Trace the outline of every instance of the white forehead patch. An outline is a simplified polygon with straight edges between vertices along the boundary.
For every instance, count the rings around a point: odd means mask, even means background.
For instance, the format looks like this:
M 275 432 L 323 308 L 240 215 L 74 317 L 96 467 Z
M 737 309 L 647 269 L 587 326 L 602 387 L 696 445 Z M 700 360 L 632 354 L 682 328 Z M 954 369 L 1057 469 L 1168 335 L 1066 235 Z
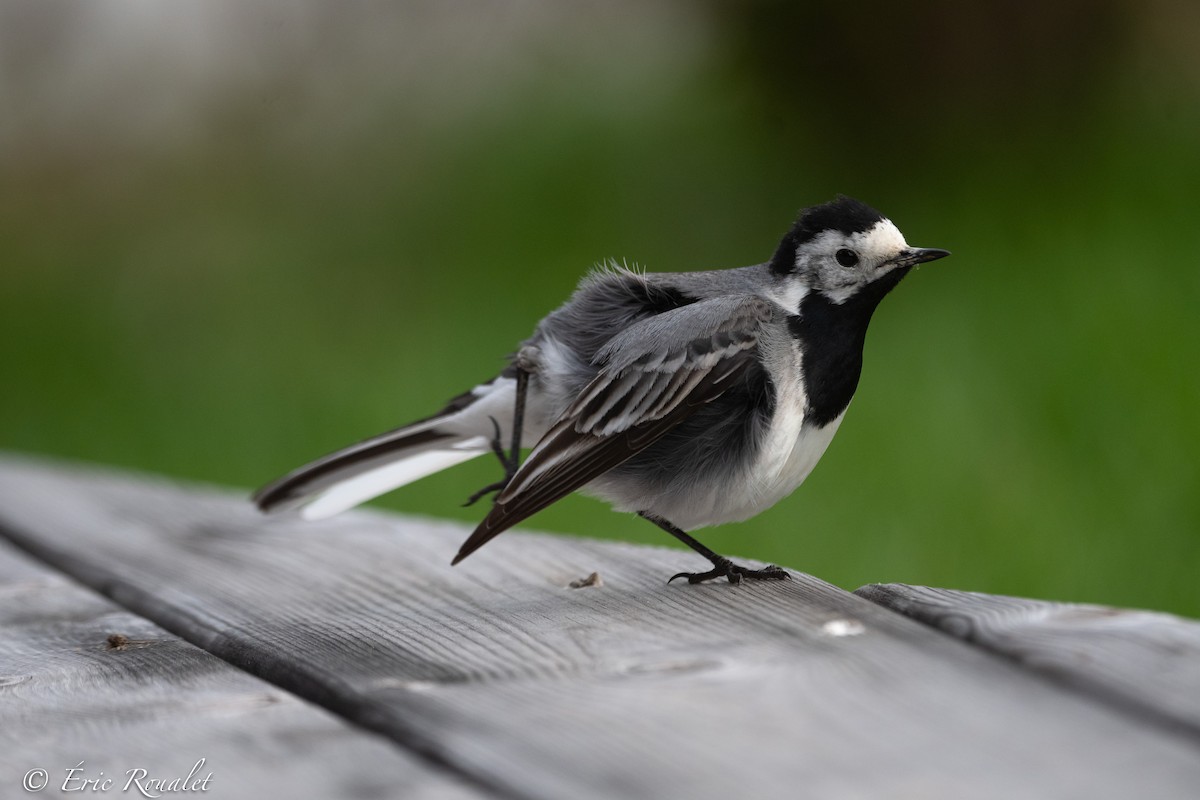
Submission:
M 896 226 L 889 219 L 882 219 L 871 228 L 864 232 L 852 234 L 847 240 L 849 246 L 870 262 L 878 262 L 892 257 L 900 250 L 907 248 L 907 244 L 903 236 Z

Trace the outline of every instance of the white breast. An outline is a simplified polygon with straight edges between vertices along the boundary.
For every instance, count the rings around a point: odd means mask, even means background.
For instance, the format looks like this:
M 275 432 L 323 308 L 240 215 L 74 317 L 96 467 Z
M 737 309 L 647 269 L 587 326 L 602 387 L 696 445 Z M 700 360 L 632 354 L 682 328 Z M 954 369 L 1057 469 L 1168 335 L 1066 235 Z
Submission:
M 727 493 L 719 519 L 707 524 L 716 524 L 747 519 L 769 508 L 795 490 L 809 475 L 829 445 L 845 413 L 821 428 L 804 421 L 804 399 L 801 395 L 800 384 L 796 382 L 791 390 L 781 391 L 770 429 L 762 444 L 759 457 L 746 470 L 742 489 Z
M 768 508 L 796 489 L 807 477 L 825 452 L 840 424 L 844 413 L 822 428 L 803 421 L 802 414 L 790 409 L 772 428 L 763 448 L 763 456 L 747 473 L 749 513 L 736 519 L 743 519 Z
M 688 492 L 653 498 L 641 497 L 631 503 L 631 498 L 607 496 L 619 510 L 634 510 L 638 507 L 647 509 L 686 530 L 690 530 L 748 519 L 772 506 L 795 490 L 808 476 L 829 445 L 841 421 L 841 416 L 822 428 L 803 423 L 801 414 L 778 414 L 758 459 L 750 465 L 739 479 L 727 479 L 718 484 L 695 484 Z
M 800 355 L 791 339 L 770 350 L 771 370 L 779 387 L 773 417 L 756 459 L 747 465 L 740 477 L 725 476 L 719 485 L 698 485 L 684 496 L 661 498 L 653 510 L 685 530 L 744 520 L 764 511 L 795 490 L 808 476 L 826 450 L 841 423 L 844 413 L 825 426 L 819 427 L 804 421 L 806 402 L 801 378 Z

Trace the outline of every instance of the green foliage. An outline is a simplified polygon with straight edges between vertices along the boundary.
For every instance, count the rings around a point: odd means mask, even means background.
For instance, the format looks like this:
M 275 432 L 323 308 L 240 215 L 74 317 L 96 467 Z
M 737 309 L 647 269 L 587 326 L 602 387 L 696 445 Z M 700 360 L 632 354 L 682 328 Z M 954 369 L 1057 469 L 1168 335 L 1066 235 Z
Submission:
M 750 264 L 766 259 L 798 208 L 844 191 L 890 214 L 914 244 L 950 248 L 955 256 L 914 273 L 882 306 L 869 337 L 863 383 L 844 426 L 819 468 L 798 492 L 759 518 L 701 535 L 714 549 L 800 568 L 844 586 L 894 581 L 1200 614 L 1200 414 L 1199 271 L 1195 260 L 1195 187 L 1200 185 L 1200 148 L 1186 135 L 1200 120 L 1195 108 L 1116 91 L 1099 103 L 1071 107 L 1072 125 L 1049 116 L 1012 139 L 977 120 L 923 121 L 901 150 L 887 146 L 889 119 L 852 141 L 771 117 L 741 90 L 754 76 L 719 62 L 682 76 L 646 77 L 607 94 L 595 76 L 521 76 L 502 98 L 445 121 L 418 120 L 403 102 L 383 103 L 371 124 L 327 141 L 289 139 L 254 109 L 213 123 L 217 133 L 190 146 L 105 160 L 6 162 L 0 229 L 5 264 L 0 275 L 0 447 L 108 463 L 252 488 L 321 453 L 419 416 L 502 367 L 504 356 L 592 265 L 611 256 L 660 271 Z M 483 459 L 383 499 L 384 507 L 473 521 L 481 511 L 458 506 L 472 490 L 496 477 L 497 465 Z M 586 498 L 572 497 L 534 519 L 536 528 L 667 545 L 659 531 Z

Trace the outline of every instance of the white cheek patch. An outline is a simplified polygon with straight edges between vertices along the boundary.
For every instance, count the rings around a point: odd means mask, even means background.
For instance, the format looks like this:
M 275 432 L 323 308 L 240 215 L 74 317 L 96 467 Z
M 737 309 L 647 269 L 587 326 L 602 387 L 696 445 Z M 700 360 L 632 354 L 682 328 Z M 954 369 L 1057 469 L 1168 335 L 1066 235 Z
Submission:
M 847 274 L 843 285 L 830 287 L 824 293 L 834 302 L 840 305 L 848 300 L 863 285 L 875 279 L 889 269 L 883 265 L 909 246 L 900 231 L 890 220 L 885 219 L 878 222 L 867 231 L 854 234 L 846 238 L 846 245 L 857 252 L 861 259 L 861 265 L 852 272 Z
M 816 290 L 836 304 L 843 304 L 864 285 L 871 282 L 890 269 L 888 262 L 908 247 L 906 240 L 894 223 L 887 219 L 881 219 L 868 230 L 848 235 L 834 230 L 824 231 L 803 246 L 813 260 L 813 272 Z M 808 290 L 803 284 L 790 282 L 782 285 L 770 295 L 771 299 L 793 314 Z M 834 259 L 835 251 L 844 247 L 854 250 L 860 257 L 860 265 L 850 268 L 838 266 Z

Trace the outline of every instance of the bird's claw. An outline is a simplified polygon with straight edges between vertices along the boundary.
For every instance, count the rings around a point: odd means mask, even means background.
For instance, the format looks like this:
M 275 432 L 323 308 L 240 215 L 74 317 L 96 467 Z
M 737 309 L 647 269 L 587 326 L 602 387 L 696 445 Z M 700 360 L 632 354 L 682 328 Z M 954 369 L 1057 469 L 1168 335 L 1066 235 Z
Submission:
M 722 558 L 722 562 L 714 562 L 714 568 L 706 572 L 698 573 L 681 572 L 674 575 L 668 580 L 668 584 L 679 578 L 686 578 L 689 584 L 697 584 L 725 576 L 730 584 L 740 584 L 743 579 L 754 580 L 786 580 L 790 578 L 788 572 L 779 566 L 771 565 L 761 569 L 752 569 L 740 566 Z
M 463 503 L 463 507 L 469 507 L 489 493 L 502 491 L 506 487 L 509 482 L 509 478 L 504 479 L 488 485 L 475 492 Z

